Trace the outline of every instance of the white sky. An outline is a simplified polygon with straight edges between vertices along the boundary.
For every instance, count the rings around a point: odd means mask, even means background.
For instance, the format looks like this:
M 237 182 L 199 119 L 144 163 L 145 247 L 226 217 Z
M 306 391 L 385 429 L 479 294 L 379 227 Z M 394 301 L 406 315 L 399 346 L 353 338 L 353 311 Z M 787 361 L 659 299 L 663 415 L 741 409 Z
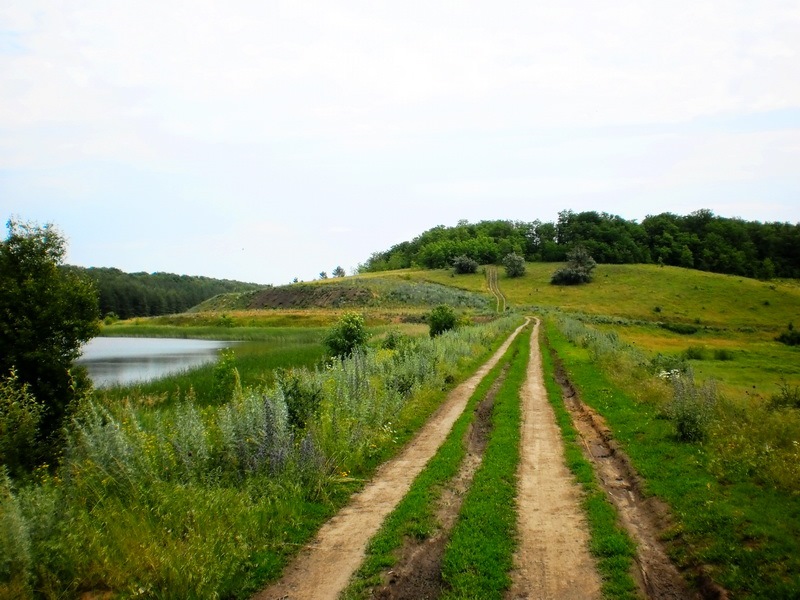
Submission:
M 573 1 L 569 2 L 309 1 L 212 1 L 5 0 L 0 6 L 0 216 L 55 223 L 69 239 L 68 262 L 87 266 L 113 266 L 128 271 L 165 271 L 279 284 L 296 277 L 307 280 L 340 264 L 349 271 L 372 254 L 439 224 L 454 225 L 460 219 L 555 220 L 560 209 L 605 211 L 638 221 L 650 214 L 711 209 L 718 215 L 765 221 L 800 221 L 800 2 L 792 1 Z

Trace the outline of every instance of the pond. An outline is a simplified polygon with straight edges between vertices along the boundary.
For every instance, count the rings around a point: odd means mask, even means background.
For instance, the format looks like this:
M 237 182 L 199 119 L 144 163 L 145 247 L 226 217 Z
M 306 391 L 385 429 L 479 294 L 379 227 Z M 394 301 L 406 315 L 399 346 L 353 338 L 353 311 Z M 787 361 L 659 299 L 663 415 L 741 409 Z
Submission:
M 236 342 L 188 339 L 153 338 L 99 337 L 91 340 L 83 347 L 82 356 L 75 362 L 86 368 L 95 386 L 99 388 L 140 383 L 179 373 L 218 360 L 219 350 L 230 346 Z

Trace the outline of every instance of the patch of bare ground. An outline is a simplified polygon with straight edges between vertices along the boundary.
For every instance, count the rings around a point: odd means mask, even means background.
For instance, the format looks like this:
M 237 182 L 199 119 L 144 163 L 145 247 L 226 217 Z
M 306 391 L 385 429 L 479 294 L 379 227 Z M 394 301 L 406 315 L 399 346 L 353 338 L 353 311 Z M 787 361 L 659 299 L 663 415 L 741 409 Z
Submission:
M 387 516 L 407 492 L 412 482 L 444 441 L 480 381 L 496 364 L 525 325 L 526 321 L 503 344 L 471 377 L 454 389 L 416 436 L 397 457 L 383 464 L 362 491 L 354 495 L 350 503 L 320 529 L 314 541 L 306 547 L 286 569 L 281 579 L 255 595 L 253 600 L 333 600 L 338 596 L 362 561 L 368 540 L 373 536 Z
M 600 598 L 601 581 L 588 548 L 589 536 L 586 522 L 580 506 L 581 492 L 566 465 L 560 431 L 544 387 L 542 365 L 538 339 L 538 319 L 531 337 L 531 350 L 526 381 L 522 389 L 522 430 L 520 463 L 518 471 L 518 514 L 519 546 L 515 556 L 511 588 L 506 597 L 510 599 L 579 599 L 586 600 Z
M 567 377 L 559 360 L 555 356 L 556 378 L 561 386 L 564 401 L 582 441 L 586 458 L 591 461 L 600 484 L 617 509 L 621 522 L 637 546 L 635 578 L 643 595 L 652 600 L 671 600 L 700 598 L 718 600 L 728 599 L 727 593 L 702 573 L 698 574 L 700 593 L 691 590 L 681 573 L 668 557 L 660 537 L 669 525 L 669 508 L 656 497 L 645 497 L 642 492 L 641 480 L 628 458 L 613 438 L 612 433 L 601 416 L 583 402 Z
M 373 591 L 372 597 L 382 600 L 433 600 L 442 594 L 445 584 L 442 578 L 442 561 L 446 544 L 457 519 L 465 494 L 470 488 L 474 475 L 480 466 L 492 428 L 492 412 L 496 395 L 505 377 L 504 372 L 493 384 L 486 396 L 477 406 L 473 420 L 465 435 L 467 450 L 458 473 L 445 485 L 437 507 L 437 518 L 439 526 L 434 534 L 424 540 L 407 540 L 394 567 L 384 575 L 384 584 Z

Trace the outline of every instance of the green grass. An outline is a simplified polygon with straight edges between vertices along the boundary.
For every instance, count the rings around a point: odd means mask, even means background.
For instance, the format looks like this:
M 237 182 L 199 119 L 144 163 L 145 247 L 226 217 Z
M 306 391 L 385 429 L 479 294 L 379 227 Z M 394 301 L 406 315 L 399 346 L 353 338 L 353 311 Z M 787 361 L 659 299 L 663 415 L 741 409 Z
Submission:
M 597 265 L 593 283 L 579 286 L 554 286 L 549 283 L 552 274 L 562 263 L 527 263 L 527 273 L 521 278 L 508 278 L 500 268 L 498 285 L 512 307 L 535 306 L 639 320 L 673 322 L 706 325 L 733 329 L 749 327 L 768 330 L 776 335 L 791 321 L 797 318 L 800 301 L 800 290 L 795 282 L 772 281 L 768 282 L 674 267 L 659 267 L 655 265 Z M 485 276 L 481 274 L 451 276 L 451 270 L 406 270 L 382 274 L 385 277 L 393 276 L 444 284 L 475 292 L 487 292 Z
M 670 553 L 677 564 L 685 566 L 707 565 L 713 578 L 739 598 L 796 598 L 800 593 L 800 497 L 796 491 L 782 490 L 759 484 L 752 478 L 730 480 L 713 476 L 713 449 L 709 445 L 684 443 L 678 440 L 672 422 L 662 417 L 655 403 L 634 399 L 632 392 L 640 380 L 635 376 L 629 383 L 630 388 L 616 383 L 591 361 L 587 350 L 569 344 L 552 323 L 547 323 L 548 338 L 562 359 L 572 381 L 585 401 L 604 417 L 645 482 L 645 491 L 661 498 L 671 507 L 674 523 L 668 532 Z
M 516 475 L 519 456 L 521 406 L 519 393 L 525 379 L 530 350 L 529 343 L 520 342 L 504 382 L 495 398 L 492 420 L 493 428 L 482 462 L 465 497 L 443 559 L 443 578 L 449 588 L 442 598 L 502 598 L 510 583 L 509 572 L 513 565 L 513 554 L 517 546 Z
M 579 437 L 563 401 L 561 389 L 555 378 L 554 363 L 542 327 L 542 363 L 544 374 L 544 381 L 549 400 L 554 410 L 564 443 L 565 458 L 568 466 L 575 478 L 582 486 L 584 493 L 582 504 L 587 517 L 590 536 L 590 549 L 597 562 L 597 567 L 602 579 L 603 598 L 633 600 L 639 597 L 637 587 L 631 576 L 631 571 L 635 554 L 635 545 L 619 523 L 617 512 L 598 483 L 591 464 L 584 456 L 579 443 Z
M 467 403 L 464 411 L 455 423 L 445 442 L 413 483 L 408 493 L 387 518 L 378 532 L 368 543 L 365 560 L 342 595 L 344 599 L 368 598 L 372 588 L 382 583 L 382 573 L 396 563 L 397 551 L 402 545 L 405 538 L 426 539 L 436 531 L 437 526 L 435 514 L 437 504 L 446 483 L 455 477 L 466 454 L 465 434 L 473 420 L 475 407 L 485 396 L 511 359 L 524 336 L 520 335 L 496 366 L 481 381 Z

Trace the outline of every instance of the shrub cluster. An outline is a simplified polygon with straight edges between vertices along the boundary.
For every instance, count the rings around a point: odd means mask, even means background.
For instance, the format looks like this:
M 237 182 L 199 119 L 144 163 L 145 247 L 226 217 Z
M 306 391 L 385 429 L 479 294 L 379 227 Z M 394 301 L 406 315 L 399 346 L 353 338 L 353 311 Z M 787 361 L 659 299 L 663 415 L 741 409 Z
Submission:
M 551 283 L 558 285 L 576 285 L 591 282 L 593 277 L 592 273 L 596 266 L 596 263 L 584 246 L 577 246 L 567 253 L 567 264 L 563 267 L 554 272 L 551 278 Z
M 507 276 L 513 278 L 520 277 L 524 275 L 526 271 L 525 261 L 524 257 L 513 252 L 504 257 L 503 262 Z
M 709 428 L 714 416 L 714 411 L 717 400 L 716 384 L 711 380 L 705 382 L 702 386 L 698 386 L 690 375 L 671 378 L 673 389 L 673 396 L 666 408 L 666 414 L 674 421 L 678 436 L 683 441 L 689 442 L 700 441 L 706 438 Z
M 477 261 L 466 255 L 460 255 L 455 257 L 452 262 L 455 274 L 469 274 L 476 273 L 479 265 Z

